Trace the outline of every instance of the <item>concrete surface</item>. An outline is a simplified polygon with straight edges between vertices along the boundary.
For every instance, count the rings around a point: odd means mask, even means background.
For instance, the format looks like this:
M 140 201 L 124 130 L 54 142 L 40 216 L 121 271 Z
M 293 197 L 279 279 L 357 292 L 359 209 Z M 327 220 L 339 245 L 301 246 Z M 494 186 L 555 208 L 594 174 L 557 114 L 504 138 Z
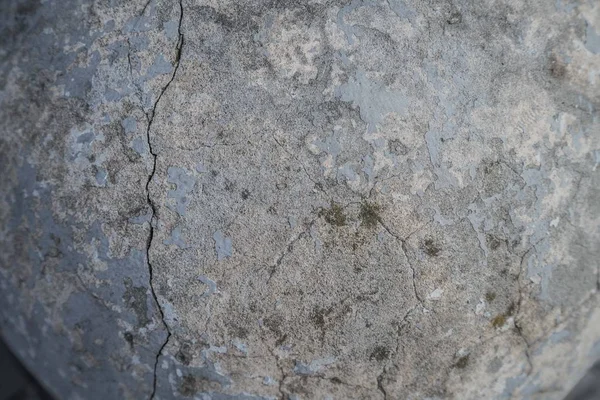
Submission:
M 372 1 L 228 1 L 8 0 L 0 3 L 0 126 L 1 192 L 0 325 L 4 339 L 25 364 L 59 399 L 562 399 L 600 355 L 600 119 L 600 5 L 596 0 Z

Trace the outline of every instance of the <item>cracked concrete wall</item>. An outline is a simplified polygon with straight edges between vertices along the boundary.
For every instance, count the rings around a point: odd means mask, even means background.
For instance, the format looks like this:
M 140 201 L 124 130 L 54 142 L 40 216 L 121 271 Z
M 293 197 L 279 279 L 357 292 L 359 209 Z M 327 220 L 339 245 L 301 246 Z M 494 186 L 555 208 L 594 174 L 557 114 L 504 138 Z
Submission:
M 1 202 L 0 332 L 9 345 L 54 394 L 63 399 L 129 398 L 280 399 L 561 399 L 600 355 L 600 120 L 600 5 L 593 0 L 527 2 L 504 0 L 438 2 L 406 0 L 210 1 L 11 0 L 0 3 L 0 106 Z

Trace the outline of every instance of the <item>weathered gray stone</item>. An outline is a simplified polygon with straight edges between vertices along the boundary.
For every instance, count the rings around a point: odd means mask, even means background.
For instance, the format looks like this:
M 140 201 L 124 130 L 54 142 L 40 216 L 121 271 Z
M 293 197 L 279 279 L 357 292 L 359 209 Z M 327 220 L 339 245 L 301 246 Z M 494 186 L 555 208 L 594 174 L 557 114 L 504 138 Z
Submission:
M 1 202 L 0 325 L 2 337 L 39 379 L 60 399 L 330 399 L 561 399 L 600 355 L 600 41 L 600 4 L 594 0 L 529 2 L 506 0 L 440 2 L 411 0 L 209 1 L 9 0 L 0 3 L 0 112 Z

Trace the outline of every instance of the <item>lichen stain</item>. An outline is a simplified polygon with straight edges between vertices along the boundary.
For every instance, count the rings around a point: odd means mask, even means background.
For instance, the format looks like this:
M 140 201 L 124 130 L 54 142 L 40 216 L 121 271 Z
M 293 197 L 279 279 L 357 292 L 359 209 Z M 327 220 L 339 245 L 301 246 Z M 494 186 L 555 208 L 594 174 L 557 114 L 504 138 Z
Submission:
M 333 226 L 340 227 L 346 225 L 346 217 L 341 206 L 332 201 L 329 209 L 321 209 L 319 212 L 319 216 L 324 218 L 326 222 Z
M 425 253 L 429 256 L 438 256 L 441 251 L 441 249 L 430 236 L 424 240 L 422 248 Z
M 179 393 L 183 396 L 188 397 L 194 397 L 198 392 L 202 392 L 218 390 L 223 386 L 219 383 L 214 381 L 206 377 L 190 375 L 185 375 L 182 379 L 178 389 Z
M 368 202 L 363 200 L 360 207 L 359 217 L 362 223 L 361 225 L 367 228 L 372 228 L 376 227 L 380 219 L 381 206 L 377 204 Z
M 133 286 L 133 281 L 129 277 L 124 280 L 124 284 L 126 288 L 123 298 L 124 303 L 131 307 L 137 317 L 138 327 L 143 327 L 151 322 L 147 315 L 148 314 L 147 297 L 147 293 L 146 295 L 147 288 Z
M 502 244 L 502 240 L 499 238 L 493 235 L 489 235 L 489 233 L 486 237 L 487 242 L 489 247 L 493 250 L 497 250 L 501 245 Z
M 559 59 L 554 54 L 549 57 L 548 63 L 548 69 L 549 73 L 553 78 L 558 79 L 564 79 L 567 73 L 567 69 L 563 62 Z
M 315 307 L 312 312 L 310 316 L 311 321 L 318 327 L 322 329 L 325 327 L 326 323 L 326 319 L 327 315 L 331 313 L 332 310 L 319 307 Z
M 492 326 L 495 328 L 499 328 L 505 325 L 506 322 L 508 318 L 514 314 L 516 308 L 514 302 L 511 302 L 507 309 L 504 313 L 496 315 L 492 320 Z
M 498 314 L 497 316 L 493 318 L 492 322 L 492 326 L 496 328 L 502 327 L 505 324 L 506 320 L 506 316 L 503 314 Z
M 465 355 L 465 356 L 459 358 L 457 362 L 453 366 L 459 369 L 463 369 L 467 367 L 469 360 L 469 355 Z
M 372 352 L 369 358 L 370 360 L 374 359 L 379 362 L 380 362 L 384 361 L 388 359 L 390 355 L 390 350 L 383 346 L 376 346 Z

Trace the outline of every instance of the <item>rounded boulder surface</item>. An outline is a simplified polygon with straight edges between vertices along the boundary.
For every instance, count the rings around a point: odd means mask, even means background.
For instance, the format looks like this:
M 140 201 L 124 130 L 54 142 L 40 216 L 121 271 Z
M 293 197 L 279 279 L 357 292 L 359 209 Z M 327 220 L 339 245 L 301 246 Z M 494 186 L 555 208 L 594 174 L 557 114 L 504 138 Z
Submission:
M 562 399 L 600 356 L 600 7 L 595 1 L 524 1 L 500 0 L 437 2 L 417 0 L 360 1 L 148 0 L 10 0 L 0 2 L 0 334 L 19 359 L 57 398 L 64 399 Z

